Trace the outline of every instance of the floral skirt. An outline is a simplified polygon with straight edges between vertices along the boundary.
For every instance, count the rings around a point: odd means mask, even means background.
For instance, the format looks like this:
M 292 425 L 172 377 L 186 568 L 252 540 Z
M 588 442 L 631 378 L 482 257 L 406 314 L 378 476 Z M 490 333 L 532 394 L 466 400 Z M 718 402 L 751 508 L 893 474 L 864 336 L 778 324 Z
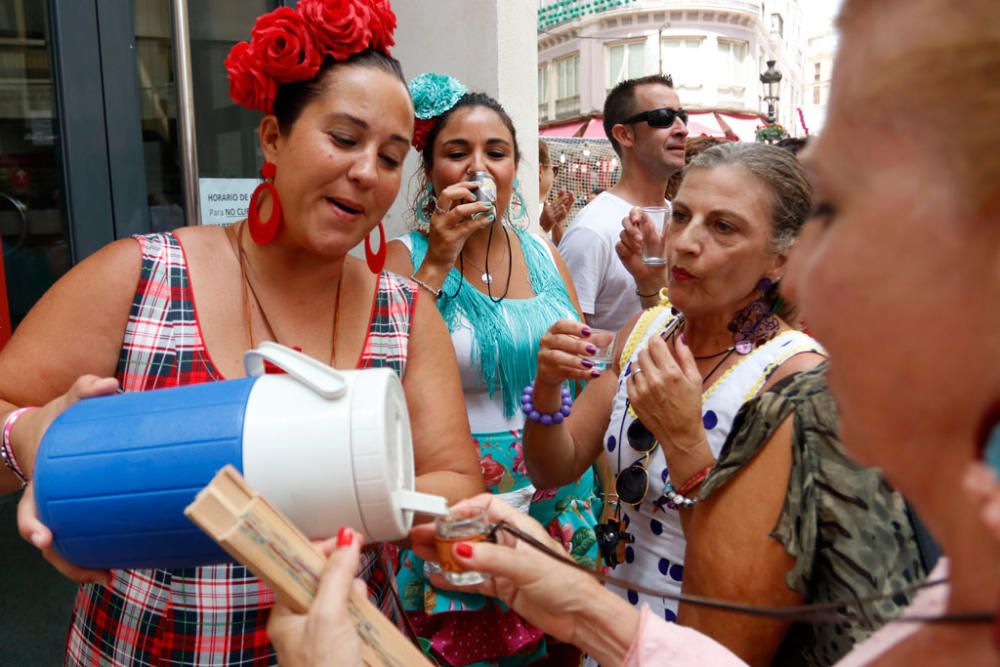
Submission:
M 423 561 L 409 550 L 399 552 L 397 583 L 403 604 L 426 652 L 453 667 L 472 665 L 499 665 L 504 667 L 528 664 L 546 655 L 544 633 L 526 622 L 501 602 L 485 596 L 440 590 L 433 587 L 423 575 Z M 543 525 L 567 550 L 577 562 L 593 568 L 597 567 L 597 544 L 593 529 L 601 510 L 595 476 L 590 468 L 577 482 L 557 489 L 534 491 L 528 513 Z M 480 451 L 481 468 L 489 493 L 506 494 L 531 486 L 524 461 L 520 430 L 473 434 Z

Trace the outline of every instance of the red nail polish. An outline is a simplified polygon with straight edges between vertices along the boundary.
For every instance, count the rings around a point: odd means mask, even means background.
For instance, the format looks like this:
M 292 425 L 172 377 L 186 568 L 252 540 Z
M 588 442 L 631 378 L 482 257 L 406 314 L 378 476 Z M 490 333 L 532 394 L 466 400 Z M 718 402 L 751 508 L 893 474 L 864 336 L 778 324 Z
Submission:
M 466 543 L 458 543 L 455 547 L 456 554 L 464 558 L 469 558 L 473 555 L 473 550 L 472 546 Z
M 349 527 L 344 526 L 338 531 L 336 547 L 341 548 L 350 546 L 353 540 L 353 534 Z

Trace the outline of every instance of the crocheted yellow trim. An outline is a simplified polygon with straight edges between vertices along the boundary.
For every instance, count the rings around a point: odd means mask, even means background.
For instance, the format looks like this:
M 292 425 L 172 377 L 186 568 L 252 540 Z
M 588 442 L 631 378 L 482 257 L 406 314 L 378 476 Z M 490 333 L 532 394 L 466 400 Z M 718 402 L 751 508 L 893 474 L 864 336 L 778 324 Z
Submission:
M 644 311 L 630 333 L 623 348 L 619 363 L 619 368 L 624 369 L 635 351 L 659 315 L 667 308 L 671 307 L 666 288 L 660 288 L 660 303 Z
M 825 354 L 825 350 L 814 341 L 808 340 L 804 340 L 791 347 L 766 367 L 761 375 L 755 382 L 744 398 L 743 403 L 755 397 L 766 382 L 777 368 L 786 361 L 795 355 L 808 352 L 813 352 Z

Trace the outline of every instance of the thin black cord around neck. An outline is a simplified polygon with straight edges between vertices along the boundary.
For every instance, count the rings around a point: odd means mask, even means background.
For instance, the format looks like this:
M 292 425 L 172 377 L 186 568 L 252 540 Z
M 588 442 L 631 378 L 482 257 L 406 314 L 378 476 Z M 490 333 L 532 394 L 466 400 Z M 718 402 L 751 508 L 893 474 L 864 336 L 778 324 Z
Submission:
M 566 558 L 540 541 L 503 520 L 494 525 L 488 535 L 489 540 L 496 542 L 496 531 L 503 530 L 555 560 L 586 573 L 604 583 L 652 596 L 696 606 L 760 617 L 775 618 L 807 623 L 821 623 L 850 622 L 859 620 L 847 610 L 868 602 L 876 602 L 946 583 L 948 579 L 944 578 L 928 581 L 891 592 L 858 597 L 853 599 L 801 605 L 770 607 L 744 604 L 713 598 L 653 589 L 603 574 Z M 957 624 L 994 623 L 997 614 L 993 611 L 981 611 L 934 615 L 913 615 L 896 617 L 886 622 L 919 623 L 953 623 Z

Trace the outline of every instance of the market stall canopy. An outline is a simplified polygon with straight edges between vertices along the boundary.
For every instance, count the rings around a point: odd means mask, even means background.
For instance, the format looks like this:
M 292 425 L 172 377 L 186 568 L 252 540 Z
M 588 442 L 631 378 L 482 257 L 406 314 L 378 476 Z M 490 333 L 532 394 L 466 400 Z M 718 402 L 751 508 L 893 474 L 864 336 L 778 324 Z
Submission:
M 539 129 L 539 136 L 558 137 L 569 137 L 580 136 L 579 132 L 590 122 L 586 119 L 576 119 L 572 121 L 554 124 Z
M 690 136 L 707 136 L 752 142 L 756 140 L 756 130 L 763 122 L 759 116 L 751 114 L 741 114 L 730 112 L 706 110 L 689 112 L 688 130 Z M 603 127 L 603 117 L 599 115 L 590 118 L 551 123 L 539 128 L 540 136 L 551 137 L 606 138 Z

